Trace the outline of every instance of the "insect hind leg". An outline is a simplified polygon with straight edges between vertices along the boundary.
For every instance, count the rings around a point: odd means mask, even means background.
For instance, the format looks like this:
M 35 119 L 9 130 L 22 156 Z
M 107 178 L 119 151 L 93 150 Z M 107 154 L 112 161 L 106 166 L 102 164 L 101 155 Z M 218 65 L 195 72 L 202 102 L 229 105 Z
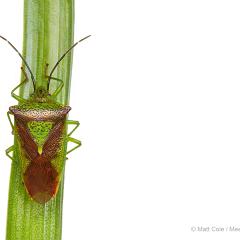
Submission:
M 81 146 L 81 141 L 70 137 L 68 137 L 68 142 L 71 142 L 77 145 L 71 149 L 67 151 L 66 155 L 67 155 Z
M 15 147 L 14 149 L 14 145 L 12 145 L 12 146 L 5 150 L 5 153 L 7 157 L 8 157 L 13 161 L 15 161 L 15 159 L 13 158 L 14 157 L 9 154 L 14 151 Z
M 69 132 L 67 136 L 68 138 L 68 142 L 71 142 L 77 145 L 68 151 L 67 150 L 67 154 L 68 154 L 73 151 L 80 147 L 81 145 L 81 141 L 77 139 L 70 137 L 72 134 L 80 125 L 79 121 L 73 120 L 66 120 L 66 123 L 69 125 L 75 125 L 75 127 Z

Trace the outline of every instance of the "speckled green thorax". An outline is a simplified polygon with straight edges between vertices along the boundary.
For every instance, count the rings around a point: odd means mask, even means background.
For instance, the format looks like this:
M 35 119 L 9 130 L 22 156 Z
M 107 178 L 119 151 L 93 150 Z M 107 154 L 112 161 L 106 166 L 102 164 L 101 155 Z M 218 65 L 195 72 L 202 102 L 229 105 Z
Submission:
M 56 102 L 50 102 L 52 103 L 47 102 L 41 103 L 28 101 L 28 102 L 20 104 L 21 105 L 17 105 L 17 106 L 19 110 L 24 110 L 22 111 L 27 110 L 25 111 L 30 110 L 56 110 L 60 108 L 64 107 L 64 106 Z
M 25 121 L 25 122 L 38 121 L 43 121 L 52 122 L 57 121 L 64 118 L 71 109 L 69 106 L 65 106 L 55 102 L 33 102 L 29 101 L 31 102 L 26 102 L 19 105 L 13 106 L 9 108 L 11 113 L 13 113 L 15 117 L 19 117 Z M 49 126 L 47 123 L 46 127 L 49 128 Z M 28 126 L 31 127 L 31 125 Z

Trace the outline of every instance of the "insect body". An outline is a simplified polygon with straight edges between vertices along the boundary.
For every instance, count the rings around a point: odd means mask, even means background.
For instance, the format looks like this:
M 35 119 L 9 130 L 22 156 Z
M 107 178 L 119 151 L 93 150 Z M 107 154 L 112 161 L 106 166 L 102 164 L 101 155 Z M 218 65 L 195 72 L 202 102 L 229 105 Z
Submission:
M 28 81 L 27 73 L 22 69 L 26 79 L 18 85 L 11 93 L 14 98 L 19 101 L 19 105 L 9 107 L 8 117 L 14 133 L 16 137 L 16 144 L 6 150 L 6 155 L 16 162 L 14 156 L 9 155 L 13 151 L 18 157 L 18 164 L 20 164 L 22 174 L 22 178 L 26 191 L 32 199 L 39 203 L 46 203 L 56 195 L 65 165 L 66 155 L 82 145 L 80 141 L 71 137 L 71 135 L 79 125 L 78 121 L 67 120 L 67 116 L 71 108 L 56 102 L 56 98 L 63 86 L 62 80 L 52 77 L 52 74 L 60 62 L 68 52 L 80 42 L 87 38 L 87 36 L 75 44 L 61 57 L 52 70 L 50 75 L 45 77 L 49 80 L 55 80 L 60 83 L 58 88 L 51 94 L 49 92 L 49 83 L 47 90 L 41 87 L 35 88 L 35 81 L 32 73 L 25 60 L 12 44 L 4 38 L 0 37 L 9 43 L 18 53 L 23 60 L 31 75 L 33 83 L 34 91 L 29 99 L 24 99 L 13 92 Z M 67 143 L 70 142 L 77 144 L 71 150 L 67 151 Z M 67 125 L 74 125 L 73 130 L 67 134 Z M 12 123 L 10 115 L 14 115 L 15 124 Z
M 65 147 L 67 142 L 66 127 L 66 117 L 71 108 L 54 103 L 38 103 L 32 102 L 10 107 L 10 113 L 14 115 L 15 119 L 15 125 L 14 129 L 17 139 L 17 147 L 16 151 L 20 159 L 20 162 L 23 175 L 23 181 L 27 191 L 31 197 L 31 198 L 40 203 L 44 203 L 51 199 L 56 194 L 64 165 L 66 151 Z

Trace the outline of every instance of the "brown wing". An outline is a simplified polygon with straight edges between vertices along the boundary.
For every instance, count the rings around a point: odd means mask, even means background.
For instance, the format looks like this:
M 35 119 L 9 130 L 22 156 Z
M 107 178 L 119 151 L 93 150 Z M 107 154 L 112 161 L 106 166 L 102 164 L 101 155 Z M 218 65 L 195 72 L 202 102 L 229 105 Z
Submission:
M 62 137 L 64 126 L 63 120 L 56 123 L 56 124 L 50 132 L 48 137 L 46 141 L 43 146 L 43 150 L 42 154 L 43 158 L 44 158 L 49 161 L 55 157 L 58 151 L 61 144 Z
M 39 155 L 38 152 L 37 144 L 34 141 L 32 137 L 24 123 L 19 120 L 16 120 L 16 124 L 19 136 L 20 136 L 20 139 L 21 145 L 27 155 L 28 159 L 32 161 Z
M 53 168 L 50 162 L 46 162 L 45 164 L 35 164 L 33 161 L 28 167 L 24 175 L 24 183 L 30 196 L 36 201 L 40 203 L 45 203 L 51 199 L 56 193 L 58 188 L 59 180 L 57 171 Z

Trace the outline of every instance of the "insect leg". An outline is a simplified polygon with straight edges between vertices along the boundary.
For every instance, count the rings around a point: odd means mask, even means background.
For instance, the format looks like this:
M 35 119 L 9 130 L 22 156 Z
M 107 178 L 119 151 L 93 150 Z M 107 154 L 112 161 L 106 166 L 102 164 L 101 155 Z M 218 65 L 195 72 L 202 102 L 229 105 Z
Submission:
M 77 145 L 71 149 L 68 151 L 67 151 L 66 155 L 68 155 L 68 154 L 76 149 L 81 146 L 81 141 L 78 140 L 70 137 L 68 137 L 68 142 L 71 142 Z
M 15 161 L 15 159 L 13 158 L 14 157 L 9 154 L 14 151 L 14 145 L 12 145 L 12 146 L 7 149 L 6 148 L 5 154 L 6 152 L 6 156 L 8 156 L 11 160 Z
M 21 69 L 25 77 L 25 79 L 11 91 L 11 96 L 17 100 L 17 101 L 22 102 L 26 101 L 25 99 L 15 94 L 14 92 L 28 81 L 28 78 L 26 73 L 23 68 L 22 66 Z
M 12 113 L 8 111 L 7 114 L 8 119 L 11 126 L 12 130 L 14 130 L 14 125 L 11 119 L 10 115 L 12 115 Z
M 80 124 L 79 121 L 71 120 L 66 120 L 67 125 L 68 124 L 75 125 L 75 126 L 70 132 L 69 134 L 68 132 L 68 137 L 70 137 L 74 131 L 78 128 Z
M 81 146 L 81 141 L 78 140 L 70 137 L 74 131 L 78 128 L 80 124 L 79 121 L 71 120 L 66 120 L 66 123 L 70 125 L 71 123 L 71 125 L 75 125 L 75 126 L 70 132 L 70 134 L 69 132 L 67 136 L 68 138 L 68 142 L 71 142 L 76 144 L 76 146 L 72 148 L 72 149 L 67 152 L 67 154 L 68 154 L 76 149 Z
M 61 91 L 64 85 L 64 82 L 60 79 L 50 76 L 47 75 L 47 70 L 49 65 L 47 62 L 45 69 L 45 77 L 49 79 L 48 80 L 49 82 L 52 78 L 52 80 L 56 80 L 56 81 L 60 82 L 60 84 L 57 88 L 52 94 L 52 96 L 56 97 Z M 48 91 L 49 89 L 49 83 L 48 85 Z
M 60 84 L 57 88 L 51 95 L 55 97 L 60 93 L 64 85 L 64 82 L 60 79 L 53 77 L 46 76 L 51 80 L 52 78 L 52 80 L 56 80 L 56 81 L 60 82 Z

